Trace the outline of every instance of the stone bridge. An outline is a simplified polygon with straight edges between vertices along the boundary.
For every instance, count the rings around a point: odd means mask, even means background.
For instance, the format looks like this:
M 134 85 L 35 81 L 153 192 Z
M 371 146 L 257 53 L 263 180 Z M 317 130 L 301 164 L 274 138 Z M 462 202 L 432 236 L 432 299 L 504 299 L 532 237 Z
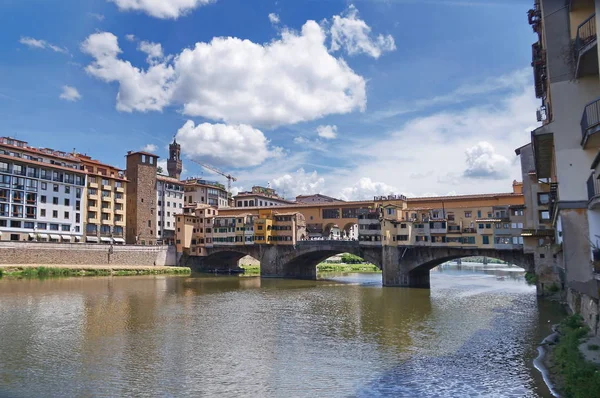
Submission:
M 358 241 L 302 241 L 293 246 L 277 245 L 216 246 L 208 249 L 208 257 L 189 257 L 186 264 L 196 271 L 200 271 L 238 269 L 238 261 L 248 254 L 261 262 L 261 277 L 291 278 L 300 279 L 316 279 L 317 275 L 316 265 L 332 256 L 343 253 L 350 253 L 358 256 L 375 265 L 382 270 L 384 286 L 416 287 L 430 288 L 430 270 L 445 262 L 465 257 L 478 256 L 494 258 L 519 266 L 528 271 L 534 271 L 534 260 L 532 254 L 526 254 L 521 250 L 423 246 L 383 247 L 360 245 Z

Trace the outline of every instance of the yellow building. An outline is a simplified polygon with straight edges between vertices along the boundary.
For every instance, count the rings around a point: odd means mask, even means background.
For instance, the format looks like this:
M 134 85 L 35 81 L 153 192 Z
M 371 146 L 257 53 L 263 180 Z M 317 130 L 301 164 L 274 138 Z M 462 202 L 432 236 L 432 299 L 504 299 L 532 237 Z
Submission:
M 79 159 L 88 175 L 86 195 L 83 205 L 85 209 L 84 216 L 84 227 L 85 241 L 95 243 L 112 243 L 125 244 L 126 216 L 126 188 L 127 180 L 123 171 L 113 166 L 108 165 L 81 154 L 74 155 Z

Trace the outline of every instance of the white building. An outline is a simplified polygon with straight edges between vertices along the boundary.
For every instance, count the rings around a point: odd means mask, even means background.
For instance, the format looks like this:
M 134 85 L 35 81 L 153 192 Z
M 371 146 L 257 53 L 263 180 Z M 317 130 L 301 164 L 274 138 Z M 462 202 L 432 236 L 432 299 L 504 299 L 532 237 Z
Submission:
M 56 242 L 81 241 L 83 233 L 83 215 L 85 208 L 83 191 L 86 185 L 86 174 L 79 159 L 69 154 L 49 149 L 39 149 L 31 147 L 25 142 L 6 137 L 0 137 L 0 240 L 20 241 L 27 240 L 36 240 Z
M 246 207 L 265 207 L 295 204 L 295 202 L 289 201 L 282 198 L 272 189 L 258 186 L 254 186 L 250 192 L 241 192 L 233 198 L 235 207 L 241 208 Z
M 157 197 L 157 223 L 156 227 L 157 235 L 157 240 L 161 240 L 165 243 L 174 244 L 175 238 L 176 222 L 175 215 L 183 213 L 184 199 L 184 184 L 177 179 L 158 174 L 156 191 Z

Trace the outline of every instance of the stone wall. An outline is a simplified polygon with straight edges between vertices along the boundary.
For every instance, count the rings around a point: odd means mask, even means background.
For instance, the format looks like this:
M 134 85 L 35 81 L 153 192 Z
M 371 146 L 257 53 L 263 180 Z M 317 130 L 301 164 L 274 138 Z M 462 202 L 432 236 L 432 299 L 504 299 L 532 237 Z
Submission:
M 50 265 L 55 264 L 78 265 L 143 265 L 147 266 L 158 265 L 175 265 L 174 261 L 175 257 L 169 250 L 173 252 L 174 248 L 163 246 L 112 246 L 112 254 L 109 245 L 45 243 L 27 242 L 0 242 L 0 264 L 39 264 Z
M 598 336 L 600 332 L 599 324 L 600 322 L 600 306 L 598 300 L 587 295 L 579 292 L 573 289 L 567 289 L 567 303 L 571 311 L 577 313 L 581 314 L 585 322 L 590 328 L 594 335 Z

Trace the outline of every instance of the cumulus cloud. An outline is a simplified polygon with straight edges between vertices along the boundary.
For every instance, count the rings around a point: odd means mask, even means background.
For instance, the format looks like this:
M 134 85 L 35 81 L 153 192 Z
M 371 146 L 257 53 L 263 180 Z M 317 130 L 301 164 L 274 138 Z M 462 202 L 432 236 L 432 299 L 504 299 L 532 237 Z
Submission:
M 467 167 L 463 176 L 471 178 L 494 179 L 504 179 L 509 177 L 511 164 L 507 158 L 497 153 L 493 145 L 487 142 L 483 141 L 470 148 L 465 151 Z
M 68 54 L 68 50 L 66 48 L 57 46 L 44 40 L 35 39 L 30 37 L 21 37 L 19 41 L 20 43 L 25 45 L 31 48 L 45 49 L 49 49 L 55 52 L 66 54 Z
M 154 144 L 147 144 L 140 150 L 147 152 L 153 153 L 157 151 L 158 147 Z
M 80 100 L 82 97 L 76 88 L 71 86 L 66 85 L 62 87 L 62 92 L 59 97 L 61 99 L 73 102 L 76 101 Z
M 133 34 L 126 34 L 125 36 L 126 40 L 130 41 L 131 42 L 135 41 L 136 40 L 136 36 Z
M 207 163 L 232 167 L 247 167 L 260 165 L 269 157 L 278 155 L 278 148 L 269 148 L 269 142 L 261 131 L 246 125 L 233 125 L 204 123 L 197 125 L 190 119 L 177 131 L 176 138 L 181 145 L 183 154 L 195 159 L 201 159 Z
M 346 11 L 340 15 L 334 16 L 330 31 L 331 35 L 331 51 L 337 51 L 343 48 L 349 55 L 354 55 L 363 53 L 375 58 L 379 58 L 385 52 L 392 51 L 396 49 L 394 38 L 390 35 L 379 35 L 372 37 L 370 28 L 365 21 L 361 20 L 357 9 L 354 5 L 350 5 Z
M 372 200 L 374 196 L 380 196 L 398 193 L 396 188 L 385 183 L 373 181 L 368 177 L 362 177 L 353 185 L 342 190 L 339 196 L 341 200 Z
M 143 12 L 151 16 L 162 19 L 176 19 L 201 6 L 209 4 L 217 0 L 109 0 L 117 5 L 118 8 L 122 11 L 138 11 Z
M 151 63 L 147 70 L 136 68 L 129 62 L 118 58 L 121 52 L 116 36 L 107 32 L 91 34 L 82 45 L 83 51 L 93 57 L 94 61 L 85 68 L 89 74 L 108 82 L 119 82 L 119 92 L 117 98 L 117 109 L 123 111 L 159 111 L 171 104 L 183 105 L 183 114 L 231 123 L 273 127 L 281 125 L 313 120 L 331 114 L 343 114 L 358 110 L 364 110 L 366 106 L 365 80 L 351 69 L 343 59 L 332 56 L 325 45 L 326 33 L 322 27 L 314 21 L 307 21 L 299 33 L 285 30 L 281 34 L 281 38 L 266 44 L 259 44 L 233 37 L 215 38 L 209 43 L 199 42 L 193 48 L 185 49 L 171 60 Z
M 283 194 L 284 192 L 287 197 L 295 197 L 299 195 L 306 194 L 320 193 L 325 188 L 325 179 L 318 175 L 317 171 L 313 171 L 312 173 L 306 173 L 304 169 L 300 168 L 294 173 L 289 173 L 277 178 L 271 180 L 271 185 L 279 192 Z
M 278 15 L 274 13 L 270 13 L 268 16 L 270 22 L 274 25 L 276 25 L 280 23 L 280 19 Z
M 317 127 L 316 131 L 317 131 L 318 136 L 327 139 L 335 139 L 337 136 L 337 126 L 333 125 L 322 125 Z
M 117 97 L 117 109 L 126 112 L 139 111 L 143 112 L 150 111 L 159 111 L 169 104 L 172 96 L 175 73 L 173 67 L 164 63 L 157 63 L 149 66 L 147 70 L 141 70 L 133 66 L 130 62 L 121 60 L 117 58 L 121 51 L 119 47 L 117 37 L 108 31 L 90 35 L 82 44 L 82 51 L 94 58 L 94 62 L 85 68 L 87 73 L 106 82 L 119 82 L 120 88 Z
M 147 62 L 151 64 L 160 60 L 163 58 L 163 52 L 161 43 L 156 43 L 144 41 L 141 41 L 138 46 L 139 50 L 147 54 Z

